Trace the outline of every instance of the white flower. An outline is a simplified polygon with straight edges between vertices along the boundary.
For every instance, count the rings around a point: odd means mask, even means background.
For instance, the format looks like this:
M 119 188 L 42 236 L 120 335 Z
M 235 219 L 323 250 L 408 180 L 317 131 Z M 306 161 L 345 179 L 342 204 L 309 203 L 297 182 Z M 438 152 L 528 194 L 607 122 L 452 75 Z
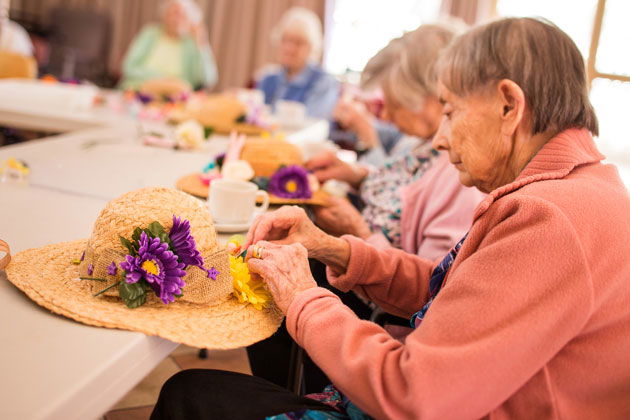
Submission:
M 255 174 L 254 170 L 248 162 L 244 160 L 236 160 L 234 161 L 229 161 L 224 163 L 222 169 L 221 173 L 224 178 L 231 179 L 247 181 L 253 178 Z
M 204 130 L 202 125 L 195 120 L 188 120 L 176 126 L 175 133 L 176 142 L 178 146 L 183 149 L 198 149 L 202 147 L 204 140 Z

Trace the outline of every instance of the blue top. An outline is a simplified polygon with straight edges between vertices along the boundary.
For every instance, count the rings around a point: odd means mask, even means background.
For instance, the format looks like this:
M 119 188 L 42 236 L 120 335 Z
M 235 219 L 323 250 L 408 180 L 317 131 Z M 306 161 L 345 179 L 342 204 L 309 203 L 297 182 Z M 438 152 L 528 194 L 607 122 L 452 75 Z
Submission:
M 300 102 L 306 105 L 307 115 L 317 118 L 329 119 L 336 104 L 340 93 L 340 86 L 338 81 L 316 64 L 310 63 L 297 75 L 290 80 L 287 79 L 286 71 L 283 67 L 277 71 L 266 74 L 257 84 L 257 88 L 263 91 L 265 96 L 265 103 L 273 107 L 278 100 L 288 100 Z

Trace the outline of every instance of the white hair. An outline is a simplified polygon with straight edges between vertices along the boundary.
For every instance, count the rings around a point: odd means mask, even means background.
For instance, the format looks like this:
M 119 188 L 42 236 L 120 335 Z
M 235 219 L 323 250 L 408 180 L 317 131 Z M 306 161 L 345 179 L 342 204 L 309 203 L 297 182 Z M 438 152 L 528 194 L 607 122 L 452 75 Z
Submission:
M 310 59 L 314 61 L 318 61 L 321 55 L 323 39 L 323 33 L 321 21 L 317 15 L 312 11 L 303 7 L 293 7 L 285 12 L 279 22 L 274 28 L 272 32 L 272 42 L 277 46 L 284 32 L 289 29 L 294 29 L 302 32 L 309 43 L 311 47 Z
M 203 13 L 201 9 L 197 3 L 193 0 L 162 0 L 160 8 L 160 14 L 163 16 L 165 12 L 169 5 L 173 3 L 177 3 L 181 6 L 185 13 L 188 19 L 191 23 L 196 24 L 200 23 L 203 17 Z

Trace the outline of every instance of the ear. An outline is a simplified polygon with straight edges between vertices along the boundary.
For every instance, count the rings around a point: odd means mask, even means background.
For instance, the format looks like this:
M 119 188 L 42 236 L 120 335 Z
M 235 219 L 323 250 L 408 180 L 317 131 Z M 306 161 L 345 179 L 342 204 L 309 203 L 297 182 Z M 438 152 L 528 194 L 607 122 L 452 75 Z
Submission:
M 498 83 L 497 88 L 498 99 L 502 108 L 501 117 L 503 121 L 502 128 L 502 133 L 505 135 L 512 136 L 522 122 L 525 111 L 525 99 L 523 90 L 514 82 L 508 79 L 503 79 Z

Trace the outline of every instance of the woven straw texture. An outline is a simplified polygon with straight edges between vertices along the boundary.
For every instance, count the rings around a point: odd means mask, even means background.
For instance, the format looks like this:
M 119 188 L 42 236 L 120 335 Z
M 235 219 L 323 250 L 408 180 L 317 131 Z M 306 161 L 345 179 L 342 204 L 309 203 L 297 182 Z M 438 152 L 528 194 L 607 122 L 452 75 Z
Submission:
M 271 177 L 281 166 L 296 165 L 304 166 L 301 151 L 297 146 L 282 140 L 253 138 L 255 139 L 248 139 L 245 143 L 241 155 L 241 159 L 245 160 L 253 167 L 256 176 Z
M 24 251 L 14 255 L 6 270 L 8 279 L 37 303 L 56 313 L 86 324 L 103 327 L 125 329 L 158 336 L 195 347 L 213 349 L 227 349 L 247 346 L 270 336 L 276 331 L 282 320 L 282 314 L 275 305 L 262 311 L 240 303 L 226 291 L 225 286 L 216 286 L 223 290 L 215 296 L 216 301 L 205 304 L 196 304 L 179 300 L 166 306 L 155 298 L 148 299 L 146 305 L 133 309 L 127 308 L 117 296 L 105 296 L 93 297 L 92 282 L 78 279 L 81 267 L 72 264 L 88 247 L 88 240 L 78 240 Z M 115 249 L 113 243 L 114 231 L 129 237 L 135 226 L 143 227 L 155 220 L 162 222 L 167 230 L 172 224 L 166 221 L 175 214 L 190 221 L 193 235 L 202 254 L 209 257 L 206 266 L 216 266 L 224 278 L 230 281 L 229 268 L 224 265 L 226 254 L 216 245 L 216 235 L 207 210 L 195 199 L 181 192 L 162 188 L 149 188 L 128 193 L 108 204 L 97 220 L 90 242 L 94 252 Z M 184 295 L 193 291 L 183 287 Z M 99 282 L 98 288 L 102 288 L 103 283 Z M 213 280 L 205 279 L 212 285 Z
M 176 187 L 182 191 L 200 198 L 207 199 L 209 192 L 209 186 L 204 184 L 201 180 L 199 173 L 193 173 L 179 178 L 176 183 Z M 326 207 L 328 204 L 330 195 L 322 189 L 314 192 L 310 199 L 293 199 L 278 197 L 271 194 L 269 196 L 269 201 L 271 205 L 313 205 Z

